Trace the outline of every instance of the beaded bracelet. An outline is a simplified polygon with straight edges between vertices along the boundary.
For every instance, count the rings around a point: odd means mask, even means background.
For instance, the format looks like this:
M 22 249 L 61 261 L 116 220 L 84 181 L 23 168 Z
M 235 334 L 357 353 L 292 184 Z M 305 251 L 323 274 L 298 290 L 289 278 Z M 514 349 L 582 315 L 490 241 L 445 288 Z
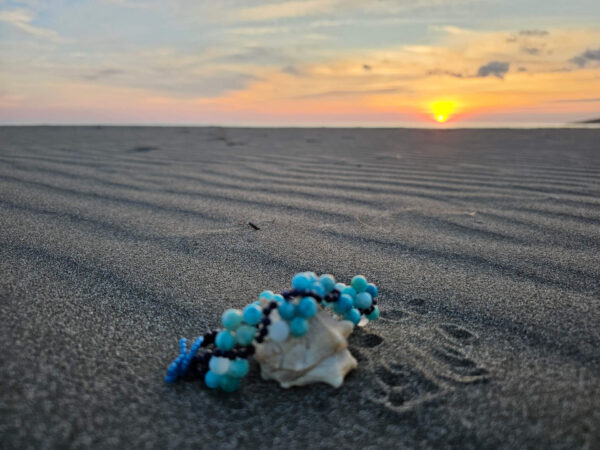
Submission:
M 361 275 L 353 277 L 349 286 L 336 282 L 332 275 L 319 276 L 312 272 L 297 273 L 292 280 L 292 288 L 276 295 L 271 291 L 263 291 L 256 302 L 248 305 L 242 310 L 229 309 L 221 316 L 224 329 L 210 331 L 195 339 L 188 351 L 186 338 L 179 341 L 180 353 L 168 368 L 165 380 L 169 384 L 179 379 L 189 380 L 202 379 L 209 388 L 232 392 L 239 388 L 241 380 L 249 371 L 248 358 L 267 343 L 275 345 L 267 356 L 275 352 L 283 352 L 289 347 L 298 353 L 301 342 L 292 342 L 286 347 L 288 341 L 305 339 L 312 326 L 322 327 L 332 323 L 330 340 L 334 339 L 335 352 L 331 354 L 337 364 L 343 364 L 342 372 L 332 381 L 323 377 L 321 369 L 318 376 L 307 377 L 304 371 L 303 376 L 291 381 L 289 373 L 284 373 L 280 382 L 284 387 L 318 381 L 325 381 L 335 386 L 341 385 L 345 373 L 356 366 L 356 362 L 346 349 L 345 337 L 364 317 L 370 321 L 380 318 L 376 298 L 378 294 L 377 287 Z M 331 310 L 344 323 L 336 324 L 329 315 L 318 318 L 319 308 Z M 340 349 L 346 353 L 339 353 Z

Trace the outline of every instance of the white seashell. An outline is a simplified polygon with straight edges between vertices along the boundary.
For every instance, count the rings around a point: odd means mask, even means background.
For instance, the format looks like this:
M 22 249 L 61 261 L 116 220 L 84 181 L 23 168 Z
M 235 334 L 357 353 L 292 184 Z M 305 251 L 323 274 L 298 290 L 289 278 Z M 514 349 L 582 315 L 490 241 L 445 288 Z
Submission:
M 313 317 L 309 319 L 309 330 L 307 334 L 299 338 L 291 336 L 283 342 L 268 340 L 261 344 L 256 345 L 255 359 L 259 362 L 263 379 L 273 379 L 279 382 L 282 387 L 299 386 L 317 382 L 324 382 L 336 387 L 342 386 L 345 375 L 357 366 L 357 362 L 347 349 L 347 336 L 353 331 L 353 324 L 348 321 L 335 319 L 327 311 L 321 310 Z
M 285 341 L 288 337 L 290 333 L 290 328 L 286 321 L 282 320 L 277 321 L 271 324 L 268 330 L 268 334 L 269 338 L 276 342 L 281 343 Z

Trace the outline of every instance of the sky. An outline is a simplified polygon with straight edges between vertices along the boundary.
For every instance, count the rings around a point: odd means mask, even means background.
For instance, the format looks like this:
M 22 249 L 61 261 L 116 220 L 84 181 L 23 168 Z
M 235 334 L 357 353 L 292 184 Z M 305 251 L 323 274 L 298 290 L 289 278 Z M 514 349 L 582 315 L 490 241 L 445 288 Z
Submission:
M 435 126 L 466 123 L 561 123 L 600 117 L 600 0 L 283 0 L 269 1 L 223 0 L 0 0 L 0 124 L 175 124 L 198 125 L 340 125 L 419 124 Z

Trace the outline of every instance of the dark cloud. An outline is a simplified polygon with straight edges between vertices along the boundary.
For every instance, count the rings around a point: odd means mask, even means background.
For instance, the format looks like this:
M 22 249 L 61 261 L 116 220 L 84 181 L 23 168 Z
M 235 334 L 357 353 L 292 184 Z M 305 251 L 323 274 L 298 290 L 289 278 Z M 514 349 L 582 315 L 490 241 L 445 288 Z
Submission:
M 523 67 L 519 67 L 518 70 L 517 68 L 518 72 L 523 72 L 527 71 L 527 68 L 522 66 Z
M 527 47 L 523 46 L 525 47 L 521 47 L 521 51 L 524 53 L 531 55 L 537 55 L 541 52 L 540 48 L 534 47 Z
M 355 91 L 347 90 L 329 91 L 312 94 L 309 94 L 296 97 L 297 98 L 324 98 L 328 97 L 351 96 L 358 96 L 371 94 L 390 93 L 405 91 L 401 88 L 382 88 L 384 89 L 359 90 Z
M 477 77 L 486 77 L 491 75 L 501 79 L 503 79 L 505 74 L 508 72 L 510 65 L 508 62 L 496 61 L 492 61 L 478 68 Z
M 563 99 L 553 101 L 556 103 L 578 103 L 595 102 L 599 102 L 600 104 L 600 98 L 580 98 L 576 99 Z
M 287 66 L 282 68 L 281 71 L 284 73 L 291 75 L 296 76 L 300 75 L 301 72 L 300 71 L 297 67 L 290 65 Z
M 584 67 L 588 62 L 592 61 L 600 61 L 600 48 L 595 50 L 589 50 L 589 49 L 585 51 L 579 55 L 569 60 L 571 62 L 578 65 L 580 67 Z
M 435 69 L 437 70 L 431 70 L 426 74 L 430 76 L 433 75 L 445 75 L 457 78 L 464 78 L 466 77 L 462 74 L 457 72 L 453 72 L 448 70 Z
M 519 31 L 519 35 L 524 36 L 534 36 L 541 37 L 545 36 L 549 34 L 549 32 L 545 30 L 531 29 L 527 29 Z
M 367 71 L 371 71 L 372 69 L 372 67 L 371 66 L 367 64 L 363 64 L 363 67 L 362 65 L 363 70 Z
M 109 78 L 113 78 L 118 75 L 124 74 L 125 72 L 119 69 L 114 69 L 108 68 L 110 69 L 103 69 L 95 71 L 92 73 L 86 74 L 82 76 L 83 79 L 93 81 L 97 80 L 101 80 Z

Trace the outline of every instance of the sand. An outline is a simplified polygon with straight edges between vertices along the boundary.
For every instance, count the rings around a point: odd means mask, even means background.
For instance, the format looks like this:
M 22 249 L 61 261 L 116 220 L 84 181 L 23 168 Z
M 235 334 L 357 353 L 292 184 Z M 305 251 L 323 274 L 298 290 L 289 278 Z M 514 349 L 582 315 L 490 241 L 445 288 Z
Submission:
M 81 127 L 0 128 L 0 440 L 2 448 L 430 448 L 600 448 L 600 129 L 476 130 L 143 128 Z M 237 395 L 211 392 L 199 383 L 164 384 L 163 378 L 181 336 L 191 338 L 219 325 L 222 310 L 250 303 L 263 289 L 284 290 L 296 271 L 330 272 L 343 281 L 360 272 L 379 285 L 382 319 L 353 334 L 349 343 L 360 364 L 338 391 L 323 384 L 287 390 L 260 379 L 256 365 Z

